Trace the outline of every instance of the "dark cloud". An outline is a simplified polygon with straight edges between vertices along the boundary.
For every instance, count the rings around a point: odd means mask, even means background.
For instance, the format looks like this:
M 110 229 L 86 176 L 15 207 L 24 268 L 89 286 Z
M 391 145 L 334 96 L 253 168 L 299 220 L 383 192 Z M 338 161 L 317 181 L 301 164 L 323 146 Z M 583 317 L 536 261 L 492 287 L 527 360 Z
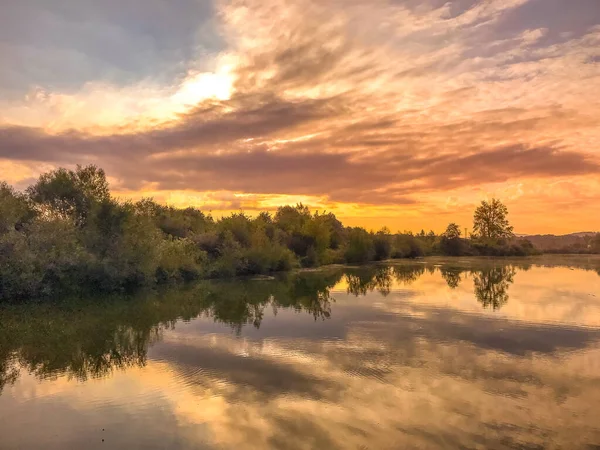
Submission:
M 530 147 L 519 145 L 490 149 L 480 147 L 462 154 L 453 152 L 425 156 L 416 139 L 409 134 L 378 140 L 351 133 L 347 147 L 381 148 L 373 153 L 338 152 L 330 153 L 319 150 L 319 145 L 326 145 L 327 138 L 323 141 L 300 143 L 293 149 L 269 150 L 269 144 L 260 144 L 260 139 L 308 122 L 334 116 L 341 109 L 323 101 L 308 101 L 293 103 L 271 99 L 260 106 L 249 107 L 220 115 L 209 109 L 195 111 L 171 127 L 134 134 L 94 136 L 75 131 L 54 135 L 47 134 L 37 129 L 22 127 L 0 127 L 0 157 L 16 160 L 53 161 L 59 164 L 101 161 L 110 174 L 123 180 L 123 187 L 134 189 L 149 181 L 156 182 L 158 189 L 225 190 L 258 193 L 329 195 L 331 200 L 375 204 L 411 203 L 410 195 L 419 192 L 505 181 L 518 177 L 548 177 L 591 174 L 600 172 L 600 165 L 586 154 L 549 147 Z M 441 135 L 477 134 L 503 127 L 499 124 L 478 124 L 472 131 L 473 123 L 453 125 L 452 131 L 440 130 Z M 376 128 L 375 122 L 349 126 L 355 133 Z M 392 125 L 392 121 L 385 119 L 380 123 L 382 129 Z M 343 143 L 332 139 L 331 145 L 343 147 Z M 258 137 L 258 145 L 245 140 Z M 526 121 L 519 127 L 532 126 L 532 122 Z M 178 149 L 188 149 L 183 153 L 170 153 Z M 507 124 L 508 130 L 516 126 Z
M 174 156 L 140 165 L 131 175 L 132 181 L 144 176 L 158 183 L 160 189 L 226 190 L 259 193 L 305 194 L 318 195 L 327 194 L 331 200 L 362 203 L 385 204 L 405 204 L 414 202 L 408 196 L 418 192 L 474 185 L 482 183 L 506 181 L 516 177 L 544 177 L 600 173 L 600 165 L 583 154 L 549 148 L 527 148 L 514 146 L 464 156 L 456 155 L 441 156 L 434 158 L 420 158 L 416 155 L 396 154 L 392 151 L 383 154 L 356 159 L 345 153 L 331 154 L 316 152 L 291 154 L 284 151 L 259 151 L 223 154 L 202 154 L 178 157 Z M 163 172 L 162 167 L 169 167 L 169 172 Z
M 53 90 L 76 91 L 87 82 L 94 81 L 110 82 L 120 86 L 148 79 L 172 82 L 173 78 L 182 75 L 199 52 L 214 52 L 223 47 L 212 21 L 214 16 L 213 6 L 211 0 L 175 0 L 168 2 L 160 0 L 55 0 L 51 2 L 42 0 L 3 1 L 0 24 L 0 92 L 3 97 L 21 96 L 34 85 Z
M 54 134 L 50 134 L 36 128 L 20 126 L 0 126 L 0 156 L 8 159 L 67 163 L 76 160 L 92 160 L 96 158 L 122 158 L 126 160 L 134 156 L 142 157 L 158 153 L 184 149 L 199 149 L 221 146 L 227 151 L 227 145 L 232 144 L 239 140 L 266 137 L 283 130 L 288 130 L 304 123 L 328 117 L 333 118 L 336 114 L 335 100 L 313 100 L 285 101 L 276 97 L 238 96 L 226 104 L 206 105 L 180 117 L 180 120 L 165 127 L 145 132 L 104 135 L 94 135 L 75 130 Z M 233 112 L 224 112 L 224 107 L 237 107 Z

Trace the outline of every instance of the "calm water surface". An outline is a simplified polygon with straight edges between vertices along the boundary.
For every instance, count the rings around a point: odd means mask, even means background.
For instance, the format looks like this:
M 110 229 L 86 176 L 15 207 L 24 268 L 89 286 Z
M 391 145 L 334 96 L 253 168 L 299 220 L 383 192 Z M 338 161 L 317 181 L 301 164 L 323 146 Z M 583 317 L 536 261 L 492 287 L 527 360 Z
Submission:
M 519 260 L 436 259 L 385 266 L 305 272 L 271 280 L 222 281 L 140 294 L 132 298 L 109 298 L 23 306 L 0 306 L 0 448 L 5 449 L 270 449 L 403 449 L 407 448 L 522 449 L 600 449 L 600 259 L 591 257 L 547 258 Z

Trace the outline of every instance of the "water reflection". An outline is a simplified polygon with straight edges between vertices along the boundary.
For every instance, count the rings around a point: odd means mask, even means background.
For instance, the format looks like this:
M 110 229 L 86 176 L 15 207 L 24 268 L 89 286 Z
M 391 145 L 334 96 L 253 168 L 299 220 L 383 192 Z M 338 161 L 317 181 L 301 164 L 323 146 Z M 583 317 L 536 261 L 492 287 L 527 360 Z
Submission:
M 440 269 L 441 276 L 446 282 L 449 288 L 454 289 L 458 288 L 462 280 L 461 274 L 462 272 L 461 268 L 451 267 L 445 267 Z
M 329 270 L 289 275 L 273 280 L 247 280 L 206 282 L 187 289 L 145 292 L 134 298 L 111 298 L 80 300 L 53 305 L 48 304 L 4 307 L 0 311 L 0 389 L 18 378 L 17 364 L 42 379 L 66 373 L 78 380 L 102 376 L 133 366 L 144 366 L 149 346 L 160 339 L 164 330 L 173 328 L 178 318 L 187 321 L 200 316 L 210 317 L 216 322 L 226 324 L 238 335 L 246 324 L 260 328 L 266 308 L 275 314 L 283 308 L 312 315 L 315 320 L 325 320 L 331 317 L 332 288 L 344 279 L 349 293 L 357 297 L 376 291 L 385 297 L 390 294 L 393 285 L 409 286 L 425 274 L 438 271 L 451 290 L 472 279 L 474 296 L 484 309 L 498 310 L 509 302 L 509 290 L 517 270 L 524 271 L 530 269 L 531 264 L 495 263 L 475 269 L 446 264 L 442 265 L 421 264 L 376 265 L 352 269 Z
M 40 407 L 31 392 L 60 382 L 67 398 L 75 380 L 91 387 L 95 378 L 116 383 L 113 392 L 102 391 L 113 409 L 116 396 L 142 417 L 169 407 L 159 403 L 166 398 L 196 426 L 210 424 L 213 435 L 202 439 L 213 444 L 199 445 L 196 435 L 181 437 L 187 445 L 164 441 L 165 437 L 185 433 L 172 424 L 173 417 L 160 418 L 172 428 L 144 430 L 146 440 L 161 448 L 229 448 L 237 446 L 257 448 L 391 448 L 400 441 L 403 448 L 504 448 L 521 447 L 542 448 L 552 440 L 575 449 L 600 437 L 600 431 L 590 418 L 596 400 L 600 400 L 598 387 L 600 368 L 600 322 L 582 322 L 600 316 L 593 286 L 596 274 L 571 267 L 559 270 L 528 262 L 452 260 L 382 265 L 291 274 L 271 280 L 212 281 L 180 289 L 147 292 L 131 298 L 108 298 L 35 305 L 6 305 L 0 308 L 0 401 L 0 416 L 8 418 L 8 406 L 21 408 L 24 418 Z M 0 423 L 0 432 L 10 437 L 25 448 L 24 436 Z M 130 385 L 150 383 L 141 399 L 132 395 Z M 93 403 L 77 406 L 89 412 L 100 401 L 87 391 Z M 94 448 L 93 444 L 70 441 L 71 448 Z M 21 394 L 30 396 L 28 402 L 10 403 Z M 206 416 L 217 404 L 222 406 L 212 419 Z M 97 424 L 110 415 L 98 410 Z M 126 436 L 120 435 L 118 448 L 125 448 Z M 526 300 L 534 295 L 538 301 L 531 308 Z M 64 440 L 49 448 L 68 448 Z M 582 269 L 597 270 L 597 266 L 582 265 Z M 31 389 L 32 376 L 39 385 Z
M 504 265 L 485 267 L 476 270 L 458 267 L 448 266 L 403 265 L 390 267 L 382 266 L 361 269 L 355 272 L 351 272 L 344 275 L 348 286 L 347 291 L 356 296 L 363 296 L 375 290 L 384 296 L 389 294 L 394 282 L 408 286 L 414 282 L 427 271 L 431 274 L 438 271 L 450 289 L 456 289 L 467 276 L 471 277 L 473 281 L 475 297 L 483 307 L 497 310 L 507 303 L 509 298 L 508 290 L 510 285 L 514 282 L 514 276 L 517 270 L 517 266 L 508 264 Z M 519 266 L 519 270 L 528 270 L 529 266 Z
M 10 306 L 0 309 L 0 393 L 3 386 L 16 381 L 19 372 L 15 366 L 19 366 L 41 379 L 51 378 L 64 373 L 80 381 L 93 377 L 105 376 L 116 370 L 145 365 L 149 346 L 160 340 L 165 330 L 172 329 L 179 318 L 185 321 L 204 316 L 211 317 L 216 323 L 228 324 L 238 335 L 246 324 L 260 327 L 266 308 L 270 308 L 275 315 L 279 309 L 291 309 L 309 314 L 315 318 L 324 320 L 330 317 L 332 300 L 330 290 L 343 275 L 340 271 L 326 272 L 292 275 L 274 281 L 258 280 L 220 281 L 201 283 L 187 289 L 146 292 L 132 298 L 112 297 L 96 299 L 66 301 L 59 304 L 24 305 Z
M 514 276 L 516 272 L 515 268 L 511 266 L 500 266 L 486 269 L 473 273 L 474 289 L 477 300 L 482 304 L 484 308 L 491 308 L 495 310 L 499 309 L 509 301 L 508 288 L 514 281 Z

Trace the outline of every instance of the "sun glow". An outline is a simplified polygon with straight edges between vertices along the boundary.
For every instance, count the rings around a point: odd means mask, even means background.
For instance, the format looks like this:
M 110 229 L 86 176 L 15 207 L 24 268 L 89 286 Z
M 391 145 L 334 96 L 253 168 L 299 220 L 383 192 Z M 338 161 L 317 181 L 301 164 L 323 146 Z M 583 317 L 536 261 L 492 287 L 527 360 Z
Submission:
M 233 65 L 220 65 L 213 71 L 189 72 L 180 84 L 170 88 L 157 85 L 142 83 L 121 88 L 103 83 L 88 83 L 75 93 L 54 93 L 38 87 L 27 95 L 25 104 L 0 102 L 2 109 L 0 120 L 14 125 L 29 126 L 38 126 L 49 132 L 58 133 L 71 129 L 78 128 L 97 135 L 113 134 L 116 128 L 126 127 L 127 131 L 142 130 L 176 119 L 179 115 L 208 100 L 226 101 L 232 96 L 235 78 Z M 5 120 L 4 115 L 11 118 Z
M 174 103 L 185 108 L 192 107 L 203 101 L 211 99 L 222 100 L 228 100 L 231 96 L 233 88 L 233 77 L 228 66 L 216 72 L 203 72 L 194 74 L 190 74 L 177 91 L 171 98 Z

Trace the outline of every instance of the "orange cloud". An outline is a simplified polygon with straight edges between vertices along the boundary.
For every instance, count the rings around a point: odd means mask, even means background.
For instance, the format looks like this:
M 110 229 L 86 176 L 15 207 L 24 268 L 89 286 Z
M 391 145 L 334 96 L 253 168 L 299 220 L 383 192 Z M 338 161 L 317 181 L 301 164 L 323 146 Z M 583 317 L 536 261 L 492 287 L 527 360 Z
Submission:
M 19 164 L 71 165 L 75 163 L 96 163 L 113 176 L 115 189 L 135 195 L 151 191 L 158 199 L 180 194 L 175 203 L 189 202 L 217 211 L 264 205 L 237 200 L 244 195 L 275 199 L 309 198 L 346 212 L 352 222 L 354 207 L 361 209 L 355 222 L 371 226 L 386 223 L 395 228 L 438 228 L 455 213 L 467 226 L 473 205 L 491 192 L 505 193 L 518 230 L 553 232 L 600 229 L 600 215 L 591 213 L 600 195 L 595 179 L 600 173 L 600 104 L 591 93 L 600 88 L 600 27 L 587 25 L 559 35 L 539 21 L 526 21 L 526 9 L 534 0 L 489 1 L 459 6 L 432 1 L 416 8 L 411 1 L 342 2 L 230 0 L 218 3 L 218 17 L 227 48 L 214 58 L 214 72 L 189 71 L 173 86 L 139 84 L 124 88 L 90 84 L 78 94 L 44 93 L 28 98 L 28 109 L 20 104 L 6 109 L 0 127 L 0 158 Z M 551 222 L 542 218 L 556 213 L 553 200 L 537 187 L 553 183 L 554 196 L 568 207 L 569 197 L 577 207 L 572 216 Z M 237 198 L 218 200 L 209 192 L 227 191 Z M 446 209 L 448 197 L 456 198 L 453 209 Z

